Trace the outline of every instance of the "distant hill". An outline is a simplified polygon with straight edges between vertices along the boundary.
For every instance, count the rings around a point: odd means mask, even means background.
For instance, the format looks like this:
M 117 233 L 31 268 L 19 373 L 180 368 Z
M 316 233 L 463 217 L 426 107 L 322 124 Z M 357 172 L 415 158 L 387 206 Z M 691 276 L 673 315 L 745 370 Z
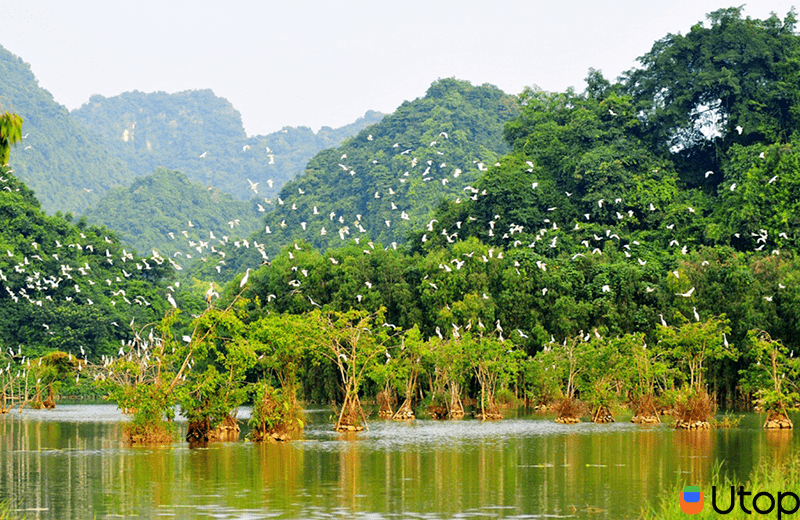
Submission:
M 102 136 L 102 143 L 110 152 L 127 164 L 136 175 L 146 175 L 161 167 L 183 172 L 193 181 L 216 187 L 241 199 L 247 199 L 257 193 L 262 197 L 276 193 L 284 183 L 302 172 L 308 160 L 321 150 L 339 145 L 343 140 L 382 118 L 383 114 L 371 111 L 354 123 L 338 129 L 324 127 L 317 133 L 306 127 L 288 127 L 267 136 L 246 136 L 240 113 L 225 99 L 217 96 L 210 90 L 191 90 L 172 94 L 163 92 L 146 93 L 135 91 L 108 98 L 98 95 L 92 96 L 88 102 L 71 114 L 88 128 Z M 258 185 L 252 189 L 249 180 Z
M 265 216 L 264 225 L 250 240 L 263 244 L 267 256 L 273 256 L 283 246 L 294 241 L 304 241 L 321 250 L 349 243 L 355 238 L 381 243 L 385 247 L 394 242 L 401 244 L 414 231 L 424 228 L 442 201 L 460 202 L 476 196 L 472 187 L 483 173 L 510 149 L 503 137 L 503 124 L 518 113 L 517 99 L 490 85 L 474 86 L 465 81 L 443 79 L 433 83 L 422 98 L 406 102 L 380 122 L 365 129 L 337 148 L 321 151 L 309 163 L 304 173 L 286 184 L 272 202 L 273 211 Z M 262 257 L 251 249 L 240 248 L 228 254 L 223 271 L 230 274 L 258 264 Z M 460 230 L 456 228 L 448 231 L 450 236 Z
M 148 323 L 160 318 L 169 306 L 165 297 L 166 287 L 175 272 L 164 256 L 137 257 L 124 247 L 110 230 L 88 225 L 85 219 L 74 220 L 61 214 L 50 216 L 43 213 L 33 193 L 6 168 L 0 167 L 0 252 L 0 344 L 5 352 L 8 346 L 29 358 L 57 348 L 75 355 L 85 348 L 89 360 L 98 360 L 101 354 L 115 354 L 121 341 L 132 337 L 130 323 Z M 11 163 L 16 165 L 15 155 L 23 155 L 20 150 L 12 150 Z
M 128 188 L 115 188 L 85 212 L 86 220 L 92 224 L 104 225 L 116 231 L 121 241 L 141 253 L 149 253 L 154 249 L 164 256 L 174 257 L 181 265 L 213 253 L 211 247 L 223 245 L 226 240 L 234 241 L 236 237 L 246 237 L 260 227 L 258 202 L 253 201 L 241 201 L 215 188 L 192 182 L 181 172 L 158 168 L 153 174 L 137 178 Z
M 24 120 L 22 134 L 27 136 L 13 151 L 10 164 L 14 174 L 35 191 L 43 209 L 50 213 L 61 211 L 79 213 L 111 188 L 127 184 L 133 176 L 125 163 L 107 151 L 94 134 L 73 119 L 66 108 L 56 102 L 48 91 L 40 87 L 29 65 L 0 46 L 0 109 L 18 113 Z

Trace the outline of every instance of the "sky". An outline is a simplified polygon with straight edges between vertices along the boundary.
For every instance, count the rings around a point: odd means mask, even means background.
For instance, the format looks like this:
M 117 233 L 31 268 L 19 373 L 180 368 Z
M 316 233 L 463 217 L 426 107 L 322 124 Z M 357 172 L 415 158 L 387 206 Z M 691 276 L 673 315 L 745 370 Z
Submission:
M 287 126 L 338 127 L 351 123 L 371 109 L 390 114 L 405 101 L 422 97 L 430 84 L 440 78 L 454 77 L 476 85 L 490 83 L 513 95 L 531 85 L 550 91 L 562 91 L 571 86 L 581 91 L 589 68 L 600 69 L 609 80 L 638 65 L 635 59 L 649 51 L 655 41 L 671 33 L 686 34 L 695 23 L 705 22 L 707 13 L 741 3 L 701 0 L 568 0 L 559 2 L 534 0 L 280 1 L 138 0 L 134 2 L 84 0 L 0 0 L 0 45 L 29 63 L 40 84 L 71 111 L 96 94 L 111 97 L 130 90 L 175 92 L 205 88 L 230 101 L 241 114 L 247 135 L 265 135 Z M 762 19 L 774 12 L 783 19 L 794 1 L 759 1 L 745 3 L 744 15 Z

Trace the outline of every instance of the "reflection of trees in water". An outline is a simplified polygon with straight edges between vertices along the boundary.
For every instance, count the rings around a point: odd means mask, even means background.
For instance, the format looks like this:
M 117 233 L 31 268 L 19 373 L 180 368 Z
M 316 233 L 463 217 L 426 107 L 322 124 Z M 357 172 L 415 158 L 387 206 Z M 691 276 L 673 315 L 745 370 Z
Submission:
M 769 459 L 774 466 L 787 460 L 792 448 L 793 430 L 782 429 L 780 430 L 764 430 L 766 443 L 770 451 Z
M 684 430 L 676 429 L 675 435 L 676 458 L 679 472 L 687 472 L 695 479 L 691 482 L 705 482 L 711 472 L 715 457 L 714 448 L 716 444 L 716 432 L 709 430 Z
M 306 470 L 313 472 L 313 468 L 306 469 L 304 452 L 294 448 L 285 443 L 258 443 L 253 446 L 254 452 L 253 463 L 256 467 L 249 471 L 253 478 L 253 484 L 245 483 L 247 487 L 252 486 L 263 495 L 262 501 L 263 507 L 270 509 L 276 509 L 294 513 L 297 509 L 296 498 L 302 487 L 311 487 L 308 492 L 313 495 L 323 493 L 312 487 L 309 476 L 305 474 Z M 238 477 L 231 476 L 240 482 L 242 474 L 241 461 L 242 454 L 235 450 L 231 450 L 231 458 L 234 468 L 238 467 L 239 473 Z

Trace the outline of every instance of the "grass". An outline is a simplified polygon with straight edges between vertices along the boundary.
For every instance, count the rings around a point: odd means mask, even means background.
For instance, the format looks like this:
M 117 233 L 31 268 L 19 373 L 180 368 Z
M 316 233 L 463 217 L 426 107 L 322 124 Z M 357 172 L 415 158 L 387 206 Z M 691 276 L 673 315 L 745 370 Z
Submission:
M 794 455 L 780 463 L 762 462 L 751 474 L 746 483 L 721 477 L 719 466 L 715 471 L 710 482 L 700 486 L 704 496 L 705 505 L 699 514 L 690 516 L 694 519 L 721 518 L 729 519 L 778 518 L 778 493 L 797 492 L 800 485 L 800 456 Z M 667 520 L 674 519 L 686 520 L 689 516 L 681 511 L 679 503 L 679 496 L 685 485 L 697 484 L 690 482 L 684 482 L 661 494 L 654 505 L 643 511 L 641 516 L 642 520 Z M 717 486 L 717 507 L 724 511 L 730 506 L 730 487 L 734 486 L 737 491 L 743 485 L 745 491 L 751 491 L 752 495 L 745 498 L 745 506 L 753 513 L 748 515 L 741 510 L 738 496 L 734 496 L 736 504 L 729 514 L 719 515 L 712 506 L 712 486 Z M 752 510 L 752 499 L 755 494 L 765 492 L 776 498 L 775 508 L 769 514 L 761 515 Z M 792 496 L 786 496 L 783 504 L 784 510 L 792 510 L 796 504 Z M 761 497 L 756 504 L 763 510 L 768 509 L 770 500 L 766 497 Z M 792 515 L 784 513 L 780 518 L 784 518 Z
M 713 427 L 714 426 L 717 428 L 737 428 L 740 424 L 744 417 L 743 415 L 736 415 L 731 412 L 726 412 L 720 419 L 713 418 L 711 422 Z
M 7 501 L 2 501 L 0 504 L 0 520 L 19 520 L 23 517 L 14 516 L 11 511 L 11 503 Z

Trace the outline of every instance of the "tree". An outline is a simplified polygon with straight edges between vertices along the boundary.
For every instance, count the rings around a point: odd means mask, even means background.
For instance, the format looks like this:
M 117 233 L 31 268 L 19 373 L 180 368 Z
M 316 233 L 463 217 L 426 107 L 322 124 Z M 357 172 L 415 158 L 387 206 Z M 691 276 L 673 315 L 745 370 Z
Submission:
M 10 148 L 18 142 L 22 140 L 22 131 L 23 119 L 19 115 L 6 112 L 0 115 L 0 166 L 5 165 L 9 162 Z
M 788 13 L 783 21 L 774 15 L 765 20 L 742 18 L 742 6 L 717 10 L 708 15 L 709 28 L 698 22 L 685 36 L 671 33 L 655 43 L 650 52 L 639 58 L 642 68 L 629 71 L 623 83 L 625 91 L 633 96 L 639 109 L 644 111 L 644 132 L 655 148 L 665 154 L 672 150 L 688 158 L 694 156 L 696 163 L 690 178 L 695 185 L 703 182 L 702 173 L 718 165 L 726 148 L 736 142 L 742 143 L 786 141 L 798 126 L 797 104 L 800 99 L 797 80 L 800 69 L 800 41 L 794 32 L 796 20 L 794 11 Z M 706 168 L 697 168 L 704 163 Z
M 568 423 L 579 423 L 582 406 L 577 401 L 577 392 L 579 388 L 579 379 L 587 369 L 586 358 L 589 354 L 595 341 L 600 340 L 597 336 L 580 331 L 577 335 L 567 338 L 561 343 L 555 342 L 553 337 L 537 355 L 535 359 L 541 363 L 545 377 L 550 382 L 545 385 L 560 389 L 561 399 L 555 406 L 558 416 L 555 422 Z
M 726 335 L 730 333 L 729 320 L 724 316 L 709 318 L 705 320 L 691 322 L 676 310 L 675 317 L 683 323 L 677 327 L 658 325 L 656 334 L 659 340 L 659 345 L 673 360 L 678 370 L 677 374 L 685 379 L 685 386 L 679 390 L 676 406 L 676 427 L 685 429 L 708 428 L 710 420 L 716 409 L 714 397 L 708 393 L 705 377 L 709 362 L 725 359 L 737 360 L 739 354 L 738 350 L 728 343 Z
M 245 384 L 245 376 L 255 363 L 256 355 L 254 347 L 246 338 L 246 326 L 240 318 L 241 302 L 236 307 L 232 306 L 227 309 L 210 308 L 195 320 L 193 338 L 178 351 L 190 351 L 191 368 L 183 378 L 185 389 L 179 395 L 178 403 L 189 422 L 187 437 L 190 445 L 202 446 L 213 440 L 238 440 L 239 428 L 235 419 L 235 413 L 239 406 L 245 402 L 248 396 L 248 390 Z
M 796 409 L 795 403 L 800 399 L 797 384 L 797 377 L 800 372 L 800 364 L 794 354 L 778 340 L 773 340 L 765 330 L 750 330 L 746 340 L 750 348 L 747 354 L 750 362 L 742 372 L 742 391 L 758 396 L 761 406 L 768 414 L 764 427 L 773 428 L 793 427 L 787 415 L 787 411 Z
M 255 441 L 264 441 L 270 439 L 287 440 L 304 427 L 297 399 L 297 395 L 300 384 L 298 377 L 299 367 L 303 358 L 314 346 L 323 340 L 319 335 L 321 331 L 310 316 L 269 313 L 248 324 L 247 338 L 258 357 L 255 365 L 261 372 L 254 394 L 254 414 L 251 423 L 255 429 L 251 438 Z
M 709 318 L 703 321 L 691 322 L 681 314 L 676 311 L 675 318 L 683 323 L 677 327 L 657 325 L 657 335 L 660 346 L 675 362 L 690 389 L 698 392 L 706 389 L 705 375 L 708 368 L 708 362 L 726 359 L 736 360 L 739 354 L 737 349 L 728 343 L 725 335 L 730 333 L 729 320 L 724 316 Z
M 386 350 L 386 344 L 390 337 L 390 332 L 383 326 L 385 309 L 381 309 L 375 313 L 369 313 L 352 309 L 346 312 L 332 311 L 328 312 L 314 311 L 311 318 L 317 322 L 321 333 L 315 350 L 318 355 L 331 362 L 337 367 L 343 387 L 343 400 L 335 426 L 336 431 L 356 431 L 367 428 L 366 421 L 359 395 L 361 385 L 376 357 Z
M 519 369 L 519 361 L 525 354 L 522 350 L 513 349 L 511 341 L 501 339 L 493 336 L 473 335 L 467 331 L 464 335 L 466 343 L 465 348 L 470 364 L 480 387 L 480 412 L 475 414 L 480 420 L 495 419 L 501 419 L 503 416 L 496 401 L 496 397 L 499 386 L 508 384 L 516 375 Z

